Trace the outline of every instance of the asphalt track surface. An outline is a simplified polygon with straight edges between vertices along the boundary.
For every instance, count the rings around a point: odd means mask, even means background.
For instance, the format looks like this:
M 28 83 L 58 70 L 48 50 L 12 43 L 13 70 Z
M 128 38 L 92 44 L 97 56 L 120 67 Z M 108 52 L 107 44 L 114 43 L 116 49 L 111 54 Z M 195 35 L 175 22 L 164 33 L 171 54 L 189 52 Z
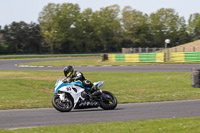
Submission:
M 70 124 L 93 123 L 103 122 L 120 121 L 126 121 L 143 120 L 161 118 L 168 118 L 191 117 L 200 117 L 200 100 L 193 100 L 189 101 L 185 101 L 163 102 L 141 103 L 123 104 L 119 104 L 116 110 L 108 110 L 108 111 L 100 109 L 101 108 L 86 110 L 73 110 L 70 112 L 65 113 L 61 113 L 52 108 L 37 109 L 3 110 L 0 111 L 0 128 L 10 129 L 17 128 L 21 128 L 34 127 L 52 125 L 65 125 Z
M 163 65 L 154 65 L 136 66 L 75 66 L 75 69 L 82 72 L 191 72 L 191 71 L 193 68 L 200 69 L 200 64 L 174 64 L 170 65 L 170 64 L 165 65 L 161 64 Z M 83 59 L 87 59 L 85 58 L 58 58 L 56 59 L 42 59 L 24 60 L 0 60 L 0 70 L 22 70 L 41 71 L 62 71 L 63 69 L 63 67 L 41 67 L 43 66 L 37 67 L 33 66 L 25 67 L 19 67 L 15 65 L 17 64 L 29 62 L 47 61 L 62 60 L 68 60 Z M 67 64 L 65 65 L 69 65 L 71 64 Z
M 0 128 L 9 129 L 22 128 L 43 126 L 52 125 L 65 125 L 69 124 L 92 123 L 102 122 L 119 121 L 126 121 L 141 120 L 161 118 L 167 118 L 190 117 L 200 117 L 200 100 L 189 100 L 187 101 L 159 102 L 143 103 L 119 104 L 117 108 L 113 110 L 106 111 L 99 108 L 94 109 L 78 110 L 73 110 L 70 112 L 65 113 L 61 113 L 57 111 L 53 108 L 33 109 L 26 109 L 4 110 L 0 110 Z M 84 72 L 191 72 L 191 68 L 200 68 L 199 64 L 186 64 L 184 65 L 159 65 L 137 66 L 102 66 L 76 67 L 77 70 Z M 21 70 L 44 71 L 62 71 L 63 67 L 18 67 L 14 64 L 21 64 L 19 63 L 38 61 L 61 60 L 67 60 L 78 59 L 76 58 L 63 58 L 61 59 L 45 59 L 23 60 L 4 60 L 0 61 L 0 70 Z

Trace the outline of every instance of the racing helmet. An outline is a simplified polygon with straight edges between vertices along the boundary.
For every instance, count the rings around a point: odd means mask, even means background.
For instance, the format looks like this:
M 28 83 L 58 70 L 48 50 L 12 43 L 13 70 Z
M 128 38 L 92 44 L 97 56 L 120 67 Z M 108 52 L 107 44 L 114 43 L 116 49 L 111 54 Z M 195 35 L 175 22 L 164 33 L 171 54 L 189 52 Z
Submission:
M 65 77 L 68 77 L 66 78 L 70 77 L 71 73 L 72 75 L 74 71 L 74 67 L 72 66 L 65 66 L 67 67 L 63 67 L 65 68 L 63 69 Z

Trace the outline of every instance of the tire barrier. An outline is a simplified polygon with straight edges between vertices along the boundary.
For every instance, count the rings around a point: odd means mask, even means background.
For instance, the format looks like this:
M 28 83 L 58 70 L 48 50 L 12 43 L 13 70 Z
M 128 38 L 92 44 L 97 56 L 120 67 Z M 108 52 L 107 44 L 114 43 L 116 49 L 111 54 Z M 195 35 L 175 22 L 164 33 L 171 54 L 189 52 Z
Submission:
M 200 52 L 188 52 L 184 53 L 171 53 L 170 56 L 171 61 L 176 62 L 189 62 L 200 61 Z
M 200 88 L 200 69 L 193 68 L 191 74 L 192 87 L 195 88 Z
M 108 60 L 114 62 L 164 62 L 164 53 L 144 53 L 140 54 L 108 54 Z
M 164 62 L 166 57 L 164 53 L 142 53 L 140 54 L 106 54 L 106 58 L 103 60 L 108 60 L 112 62 Z M 170 61 L 175 62 L 191 62 L 200 61 L 200 52 L 183 52 L 179 53 L 170 53 L 169 55 Z

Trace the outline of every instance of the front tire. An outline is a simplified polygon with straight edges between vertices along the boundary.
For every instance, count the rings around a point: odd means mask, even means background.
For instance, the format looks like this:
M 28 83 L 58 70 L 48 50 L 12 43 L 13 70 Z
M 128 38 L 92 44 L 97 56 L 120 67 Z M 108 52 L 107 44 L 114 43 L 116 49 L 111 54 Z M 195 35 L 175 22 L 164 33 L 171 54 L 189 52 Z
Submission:
M 71 111 L 71 110 L 73 107 L 74 106 L 72 97 L 71 97 L 68 95 L 65 96 L 65 101 L 64 102 L 62 101 L 61 100 L 59 96 L 60 95 L 54 95 L 54 96 L 52 100 L 52 104 L 55 109 L 61 112 L 67 112 Z
M 102 94 L 102 100 L 100 102 L 100 107 L 105 110 L 112 110 L 116 108 L 117 106 L 117 100 L 115 96 L 111 93 L 107 91 L 103 91 Z

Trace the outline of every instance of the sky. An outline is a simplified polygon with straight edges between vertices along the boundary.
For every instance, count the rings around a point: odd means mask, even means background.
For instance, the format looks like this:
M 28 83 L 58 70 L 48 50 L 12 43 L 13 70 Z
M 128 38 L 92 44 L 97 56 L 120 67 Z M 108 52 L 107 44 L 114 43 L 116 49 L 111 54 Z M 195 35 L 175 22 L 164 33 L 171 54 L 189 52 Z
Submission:
M 196 13 L 200 13 L 200 7 L 199 9 L 200 1 L 200 0 L 0 0 L 0 26 L 3 26 L 11 24 L 14 20 L 16 22 L 23 21 L 27 23 L 33 22 L 38 23 L 37 18 L 38 20 L 39 14 L 48 3 L 57 3 L 55 4 L 61 3 L 59 4 L 66 3 L 72 3 L 77 4 L 80 6 L 81 10 L 82 11 L 87 8 L 92 8 L 94 12 L 95 11 L 100 9 L 101 8 L 112 5 L 117 4 L 119 5 L 121 9 L 126 6 L 130 6 L 134 9 L 141 11 L 144 13 L 150 14 L 157 11 L 158 9 L 163 8 L 172 8 L 181 16 L 185 17 L 186 21 L 189 19 L 190 14 Z

